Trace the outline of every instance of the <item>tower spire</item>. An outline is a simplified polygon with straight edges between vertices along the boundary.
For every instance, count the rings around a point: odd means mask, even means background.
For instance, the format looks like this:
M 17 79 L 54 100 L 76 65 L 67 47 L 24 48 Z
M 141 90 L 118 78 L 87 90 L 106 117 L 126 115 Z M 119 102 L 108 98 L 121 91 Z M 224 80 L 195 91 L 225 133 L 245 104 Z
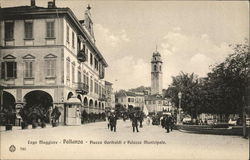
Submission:
M 157 51 L 157 47 L 158 47 L 156 43 L 156 53 Z

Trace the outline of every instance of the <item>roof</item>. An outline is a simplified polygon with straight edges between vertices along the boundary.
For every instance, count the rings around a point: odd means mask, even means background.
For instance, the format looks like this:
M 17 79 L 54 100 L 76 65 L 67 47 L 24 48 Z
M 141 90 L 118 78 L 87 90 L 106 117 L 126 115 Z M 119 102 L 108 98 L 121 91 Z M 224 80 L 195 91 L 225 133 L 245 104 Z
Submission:
M 156 50 L 153 54 L 153 56 L 161 56 L 159 52 L 157 51 Z
M 0 8 L 0 20 L 22 19 L 26 19 L 43 18 L 58 18 L 58 16 L 67 16 L 71 22 L 75 25 L 79 32 L 85 36 L 93 50 L 96 52 L 105 67 L 108 67 L 108 65 L 106 61 L 94 43 L 91 38 L 88 34 L 83 28 L 81 24 L 75 15 L 70 8 L 49 8 L 34 6 L 17 6 L 19 7 L 14 7 Z
M 113 85 L 113 83 L 106 81 L 105 80 L 105 85 Z
M 65 102 L 65 103 L 72 104 L 81 104 L 81 102 L 78 98 L 74 97 L 72 97 Z
M 124 91 L 120 91 L 122 92 L 118 92 L 114 95 L 117 97 L 125 97 L 126 95 Z
M 147 101 L 160 100 L 165 100 L 162 96 L 158 95 L 149 95 L 145 97 L 146 102 Z
M 126 94 L 128 96 L 135 96 L 137 95 L 133 92 L 131 92 L 127 91 Z
M 143 96 L 144 98 L 144 94 L 141 94 L 137 92 L 136 94 L 136 92 L 126 91 L 121 91 L 115 94 L 117 95 L 115 96 L 119 97 L 123 97 L 130 96 L 130 97 Z

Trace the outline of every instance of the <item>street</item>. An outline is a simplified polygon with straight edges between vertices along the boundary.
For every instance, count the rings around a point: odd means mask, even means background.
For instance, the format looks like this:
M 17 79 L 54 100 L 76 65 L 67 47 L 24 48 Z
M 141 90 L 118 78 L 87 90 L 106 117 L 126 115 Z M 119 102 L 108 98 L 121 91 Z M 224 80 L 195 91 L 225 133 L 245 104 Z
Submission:
M 61 126 L 54 128 L 49 127 L 42 129 L 42 128 L 22 130 L 19 128 L 12 131 L 1 131 L 1 159 L 13 159 L 14 157 L 20 159 L 87 159 L 116 159 L 120 158 L 127 159 L 134 159 L 138 158 L 143 159 L 235 159 L 248 159 L 249 149 L 249 141 L 240 137 L 234 136 L 227 136 L 207 135 L 186 133 L 175 130 L 169 133 L 159 126 L 147 126 L 144 122 L 143 128 L 139 128 L 140 133 L 132 132 L 131 122 L 128 120 L 125 122 L 118 120 L 117 125 L 117 130 L 115 133 L 108 130 L 106 122 L 99 122 L 87 124 L 79 126 Z M 15 146 L 15 151 L 9 152 L 11 144 Z

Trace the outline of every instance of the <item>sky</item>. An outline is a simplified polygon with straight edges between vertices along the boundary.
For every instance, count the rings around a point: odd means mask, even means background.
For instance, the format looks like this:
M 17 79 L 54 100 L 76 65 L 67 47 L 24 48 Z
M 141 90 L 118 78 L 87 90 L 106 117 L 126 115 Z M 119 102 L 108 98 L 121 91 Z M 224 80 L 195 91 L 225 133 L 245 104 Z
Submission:
M 83 19 L 85 10 L 88 4 L 92 6 L 91 13 L 94 26 L 94 32 L 97 46 L 103 55 L 109 65 L 105 72 L 106 80 L 112 82 L 114 90 L 123 89 L 128 89 L 138 87 L 142 85 L 146 86 L 150 86 L 151 74 L 151 60 L 153 52 L 157 49 L 161 54 L 163 62 L 163 88 L 167 88 L 172 83 L 172 76 L 176 76 L 182 71 L 188 73 L 194 72 L 200 77 L 204 77 L 211 70 L 211 66 L 223 61 L 233 50 L 228 45 L 244 42 L 244 39 L 249 37 L 249 3 L 246 1 L 133 1 L 91 0 L 93 1 L 75 0 L 56 0 L 57 7 L 69 7 L 75 14 L 79 20 Z M 7 7 L 23 5 L 30 5 L 30 0 L 1 0 L 1 7 Z M 36 0 L 36 5 L 46 7 L 48 0 Z

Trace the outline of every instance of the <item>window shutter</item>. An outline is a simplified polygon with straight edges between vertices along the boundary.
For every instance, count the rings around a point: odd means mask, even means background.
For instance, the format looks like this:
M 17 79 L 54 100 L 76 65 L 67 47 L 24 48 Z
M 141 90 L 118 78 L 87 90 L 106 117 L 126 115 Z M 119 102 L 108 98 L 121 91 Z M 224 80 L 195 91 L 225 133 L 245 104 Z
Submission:
M 5 77 L 5 62 L 2 62 L 1 65 L 1 79 L 4 79 Z
M 17 78 L 17 62 L 13 62 L 13 77 L 16 78 Z

